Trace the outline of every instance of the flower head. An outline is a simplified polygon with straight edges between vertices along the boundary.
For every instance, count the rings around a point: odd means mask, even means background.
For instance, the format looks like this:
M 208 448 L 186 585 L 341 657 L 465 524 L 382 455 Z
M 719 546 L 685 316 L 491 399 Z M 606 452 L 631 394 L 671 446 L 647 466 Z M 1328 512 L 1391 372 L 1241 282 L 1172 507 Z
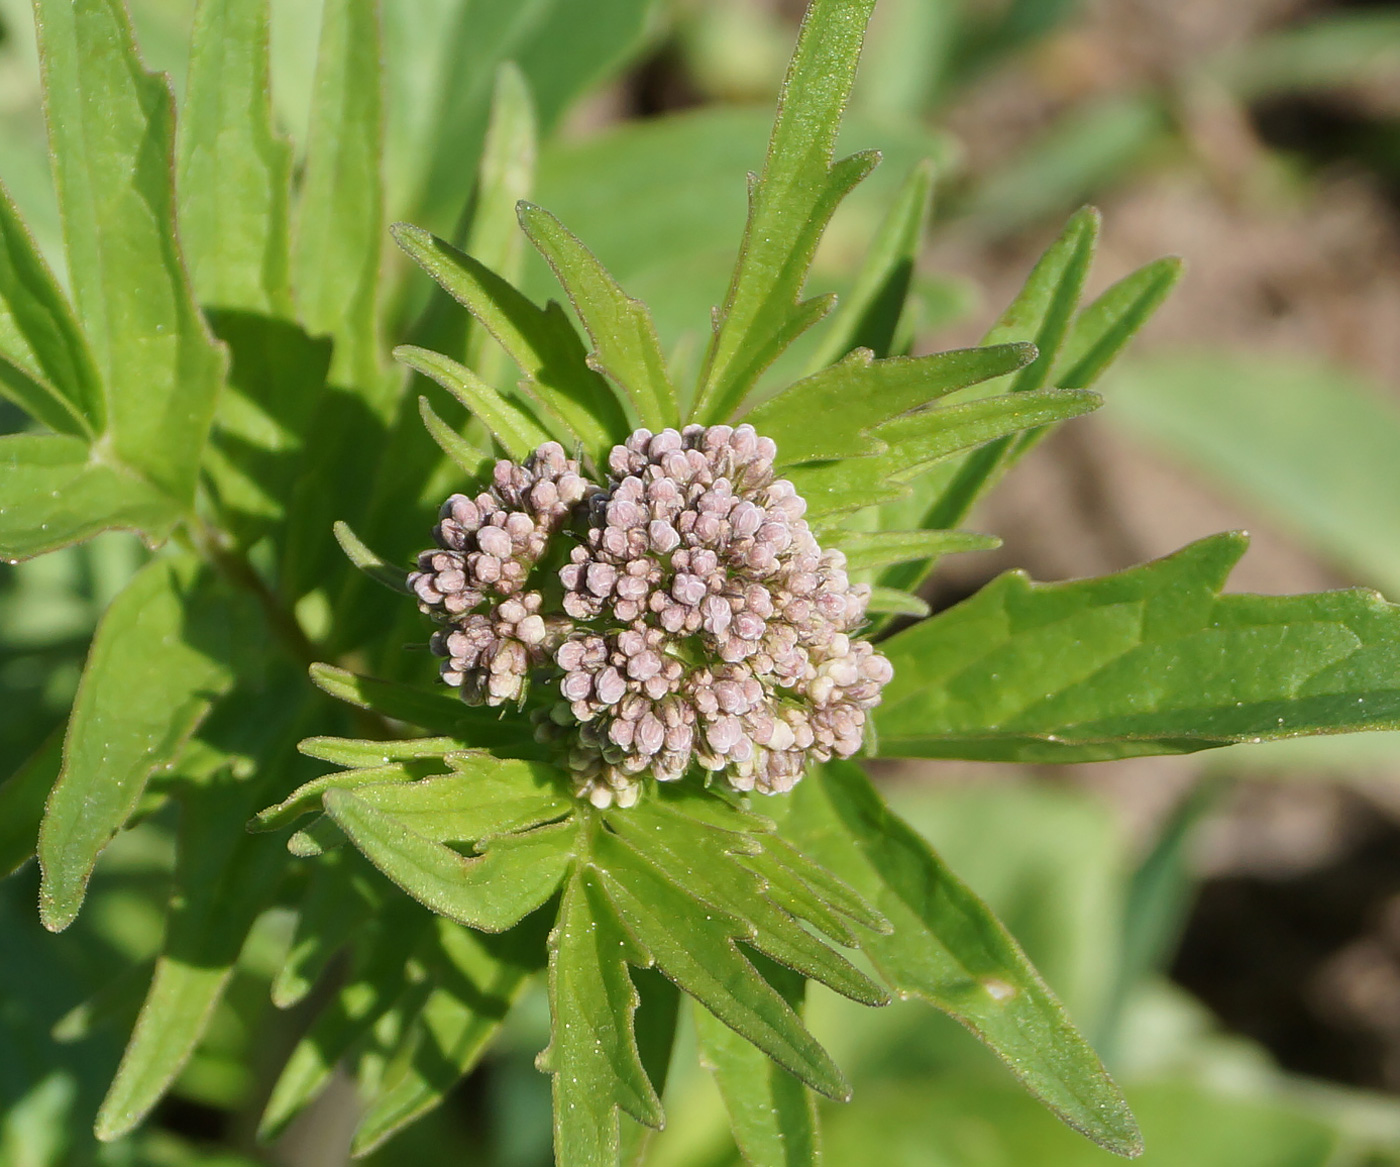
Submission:
M 555 443 L 543 447 L 522 466 L 498 462 L 493 490 L 473 501 L 455 495 L 444 507 L 436 551 L 425 552 L 410 582 L 423 608 L 449 624 L 433 638 L 435 651 L 446 657 L 442 676 L 472 702 L 521 701 L 532 671 L 544 696 L 536 719 L 543 737 L 559 740 L 579 794 L 600 806 L 634 803 L 647 773 L 659 781 L 679 780 L 695 763 L 738 790 L 787 791 L 811 762 L 852 755 L 861 745 L 866 715 L 892 674 L 888 661 L 854 636 L 863 621 L 869 588 L 850 584 L 841 552 L 822 550 L 804 518 L 805 503 L 788 481 L 774 476 L 774 444 L 743 425 L 635 432 L 611 453 L 607 485 L 590 488 Z M 557 575 L 562 613 L 543 611 L 554 581 L 530 579 L 551 540 L 569 525 L 577 539 Z

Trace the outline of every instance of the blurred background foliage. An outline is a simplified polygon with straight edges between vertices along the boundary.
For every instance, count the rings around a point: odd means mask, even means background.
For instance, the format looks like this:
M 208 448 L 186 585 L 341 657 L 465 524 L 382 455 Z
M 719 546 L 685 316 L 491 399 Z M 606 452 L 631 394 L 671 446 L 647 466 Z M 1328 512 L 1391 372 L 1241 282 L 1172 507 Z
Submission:
M 1045 441 L 972 521 L 1006 539 L 1000 551 L 956 558 L 930 584 L 935 607 L 955 602 L 1010 565 L 1046 580 L 1118 570 L 1214 530 L 1247 526 L 1256 537 L 1234 585 L 1270 593 L 1363 583 L 1400 596 L 1400 4 L 1276 0 L 881 0 L 843 144 L 881 147 L 886 161 L 839 213 L 813 272 L 817 288 L 844 289 L 893 192 L 923 157 L 935 160 L 933 233 L 913 277 L 915 352 L 974 342 L 1068 213 L 1085 200 L 1103 207 L 1102 284 L 1169 250 L 1188 259 L 1188 278 L 1105 388 L 1108 408 Z M 1376 1167 L 1400 1163 L 1400 748 L 1391 734 L 1080 767 L 905 764 L 881 769 L 898 804 L 1010 926 L 1127 1087 L 1157 1167 Z M 495 62 L 508 56 L 527 66 L 543 130 L 535 197 L 590 243 L 623 284 L 652 305 L 665 346 L 683 363 L 703 342 L 696 325 L 721 298 L 744 213 L 743 171 L 757 167 L 801 5 L 792 0 L 521 0 L 385 0 L 392 214 L 450 236 L 475 162 Z M 33 865 L 0 884 L 0 1165 L 275 1164 L 306 1167 L 344 1163 L 354 1101 L 335 1088 L 272 1149 L 253 1144 L 254 1117 L 305 1016 L 273 1010 L 267 992 L 292 924 L 287 909 L 269 909 L 252 935 L 208 1041 L 146 1132 L 100 1148 L 88 1133 L 158 944 L 173 854 L 168 816 L 158 812 L 115 841 L 94 882 L 85 926 L 51 937 L 37 923 Z M 819 994 L 812 1026 L 851 1074 L 858 1103 L 826 1114 L 827 1163 L 920 1167 L 1085 1166 L 1112 1161 L 1026 1098 L 986 1051 L 944 1019 L 897 1005 L 874 1015 Z M 98 614 L 146 556 L 134 538 L 110 535 L 0 573 L 0 771 L 51 750 Z M 530 1063 L 547 1036 L 542 991 L 510 1022 L 508 1038 L 446 1105 L 368 1159 L 384 1167 L 433 1161 L 528 1167 L 549 1161 L 549 1083 Z M 62 273 L 59 225 L 47 169 L 31 18 L 25 0 L 0 0 L 0 170 L 50 262 Z M 734 1163 L 721 1103 L 689 1040 L 679 1052 L 668 1092 L 669 1125 L 647 1161 L 672 1167 Z M 317 0 L 273 2 L 274 101 L 293 142 L 304 138 L 319 13 Z M 130 0 L 145 57 L 181 87 L 192 0 Z M 0 789 L 0 870 L 14 853 L 12 783 Z M 548 271 L 526 259 L 526 288 L 547 295 Z M 417 309 L 420 280 L 393 305 L 398 320 Z

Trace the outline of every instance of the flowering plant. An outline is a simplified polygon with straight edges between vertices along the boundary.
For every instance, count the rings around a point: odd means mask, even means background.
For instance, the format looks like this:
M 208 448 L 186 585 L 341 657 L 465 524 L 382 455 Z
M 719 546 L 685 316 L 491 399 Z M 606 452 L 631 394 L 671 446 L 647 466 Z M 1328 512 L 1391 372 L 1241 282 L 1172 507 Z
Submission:
M 371 0 L 328 2 L 302 173 L 294 186 L 285 143 L 271 131 L 264 3 L 201 0 L 178 140 L 168 90 L 142 67 L 118 0 L 35 0 L 71 304 L 6 199 L 0 201 L 0 388 L 34 423 L 0 439 L 0 553 L 18 561 L 121 527 L 157 548 L 103 615 L 67 725 L 0 788 L 5 871 L 38 854 L 42 921 L 54 932 L 73 924 L 102 850 L 124 827 L 179 810 L 168 913 L 138 1017 L 96 1121 L 100 1138 L 128 1137 L 200 1049 L 246 947 L 279 905 L 297 920 L 270 984 L 273 1003 L 319 1010 L 270 1091 L 260 1131 L 274 1137 L 347 1065 L 364 1106 L 354 1148 L 368 1152 L 429 1109 L 477 1063 L 533 976 L 547 973 L 556 1160 L 570 1167 L 640 1160 L 656 1127 L 683 994 L 746 1157 L 761 1164 L 815 1159 L 817 1094 L 846 1098 L 843 1073 L 802 1022 L 808 980 L 870 1005 L 919 997 L 963 1022 L 1064 1120 L 1116 1153 L 1142 1146 L 1121 1093 L 1004 927 L 885 803 L 856 756 L 1082 761 L 1400 724 L 1400 614 L 1369 592 L 1271 598 L 1219 594 L 1245 540 L 1225 534 L 1117 576 L 1042 586 L 1012 573 L 932 617 L 916 591 L 939 557 L 996 543 L 957 528 L 976 499 L 1050 427 L 1099 406 L 1091 387 L 1177 280 L 1175 261 L 1152 263 L 1081 304 L 1098 224 L 1092 210 L 1075 215 L 980 347 L 911 357 L 902 311 L 928 205 L 929 168 L 909 175 L 844 303 L 800 296 L 821 235 L 837 204 L 877 163 L 872 152 L 833 162 L 833 147 L 873 0 L 813 0 L 791 66 L 729 289 L 692 385 L 648 312 L 556 218 L 528 203 L 533 83 L 562 101 L 549 57 L 537 52 L 532 76 L 506 65 L 475 126 L 482 157 L 462 249 L 416 226 L 395 238 L 451 298 L 381 270 L 382 193 L 378 18 Z M 536 304 L 502 274 L 518 266 L 511 213 L 558 278 L 573 310 Z M 423 398 L 379 361 L 380 330 L 412 342 L 394 350 Z M 401 208 L 430 214 L 443 192 L 426 173 Z M 429 615 L 441 680 L 403 645 L 424 635 Z M 520 369 L 514 384 L 490 340 Z

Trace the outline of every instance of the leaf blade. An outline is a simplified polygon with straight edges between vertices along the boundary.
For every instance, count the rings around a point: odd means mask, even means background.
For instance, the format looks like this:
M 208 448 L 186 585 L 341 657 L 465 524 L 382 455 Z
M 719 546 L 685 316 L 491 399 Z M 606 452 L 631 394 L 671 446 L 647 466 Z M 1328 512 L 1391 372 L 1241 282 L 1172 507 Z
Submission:
M 167 83 L 141 66 L 127 14 L 116 0 L 37 0 L 36 13 L 55 181 L 63 216 L 65 246 L 75 298 L 96 365 L 108 390 L 106 417 L 114 455 L 185 506 L 192 500 L 200 454 L 208 435 L 225 362 L 193 300 L 176 233 L 172 175 L 174 143 L 173 101 Z
M 895 667 L 894 689 L 876 716 L 883 751 L 895 756 L 953 756 L 1051 761 L 1197 750 L 1233 742 L 1400 726 L 1400 692 L 1387 662 L 1400 634 L 1400 610 L 1371 592 L 1345 591 L 1296 596 L 1221 595 L 1220 589 L 1247 542 L 1241 534 L 1226 534 L 1199 541 L 1163 559 L 1110 576 L 1061 584 L 1034 584 L 1015 572 L 1001 577 L 972 600 L 882 642 Z M 922 654 L 951 651 L 946 670 Z
M 863 947 L 894 989 L 924 1000 L 957 1019 L 982 1039 L 1035 1094 L 1071 1126 L 1115 1153 L 1132 1156 L 1142 1152 L 1141 1136 L 1120 1091 L 1008 932 L 972 892 L 953 876 L 921 838 L 887 808 L 856 765 L 837 762 L 813 769 L 796 791 L 788 824 L 805 850 L 864 894 L 895 924 L 890 936 L 869 935 Z
M 258 617 L 231 603 L 191 555 L 149 563 L 114 601 L 100 623 L 84 671 L 65 740 L 63 769 L 49 801 L 38 843 L 42 872 L 41 919 L 52 932 L 66 928 L 76 915 L 99 852 L 130 815 L 153 768 L 170 759 L 233 679 L 229 664 L 233 626 L 245 637 L 247 627 L 258 628 Z

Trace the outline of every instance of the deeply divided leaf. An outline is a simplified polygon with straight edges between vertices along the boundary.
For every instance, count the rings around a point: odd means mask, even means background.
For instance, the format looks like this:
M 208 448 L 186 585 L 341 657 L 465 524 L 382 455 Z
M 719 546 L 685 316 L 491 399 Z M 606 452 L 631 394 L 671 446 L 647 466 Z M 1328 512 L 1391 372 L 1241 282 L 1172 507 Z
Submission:
M 867 896 L 895 926 L 890 935 L 870 934 L 864 940 L 867 953 L 895 992 L 924 999 L 964 1024 L 1001 1057 L 1022 1082 L 1064 1120 L 1106 1148 L 1130 1156 L 1141 1152 L 1141 1136 L 1117 1086 L 1007 931 L 975 895 L 952 875 L 919 835 L 892 813 L 855 764 L 836 763 L 814 769 L 796 790 L 787 828 L 797 843 Z
M 852 86 L 866 26 L 875 0 L 813 0 L 806 14 L 795 53 L 784 82 L 764 169 L 751 188 L 749 214 L 739 256 L 706 360 L 695 412 L 698 420 L 711 423 L 729 417 L 743 401 L 760 373 L 796 336 L 825 312 L 797 303 L 820 236 L 840 200 L 874 168 L 878 155 L 859 155 L 831 164 L 836 133 Z

